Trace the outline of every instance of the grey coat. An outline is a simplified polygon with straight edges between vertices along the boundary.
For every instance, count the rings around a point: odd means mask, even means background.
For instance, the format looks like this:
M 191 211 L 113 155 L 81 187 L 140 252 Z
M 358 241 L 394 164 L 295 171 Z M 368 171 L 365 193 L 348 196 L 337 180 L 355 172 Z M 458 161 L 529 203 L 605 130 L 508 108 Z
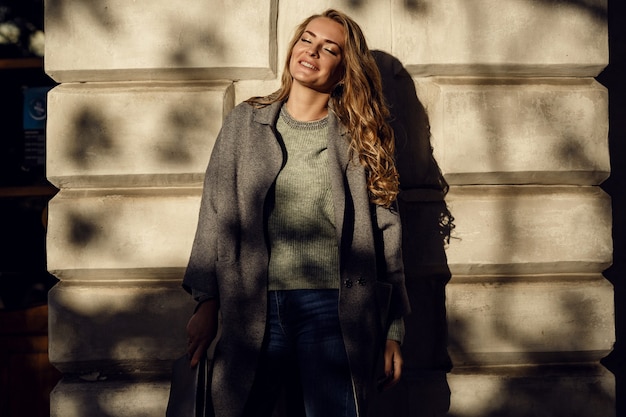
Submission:
M 206 174 L 198 225 L 189 264 L 182 284 L 186 290 L 194 289 L 219 299 L 222 333 L 215 350 L 212 386 L 212 399 L 216 417 L 240 417 L 253 381 L 266 324 L 268 251 L 265 238 L 265 205 L 266 197 L 284 163 L 285 155 L 275 125 L 282 102 L 258 109 L 244 103 L 239 105 L 227 116 L 213 150 Z M 352 374 L 359 414 L 364 416 L 368 398 L 374 386 L 374 366 L 383 346 L 389 321 L 407 315 L 410 309 L 405 287 L 401 250 L 401 226 L 397 210 L 374 206 L 369 202 L 364 168 L 355 160 L 349 162 L 349 141 L 346 132 L 331 111 L 329 119 L 328 159 L 340 252 L 341 279 L 339 297 L 339 315 Z

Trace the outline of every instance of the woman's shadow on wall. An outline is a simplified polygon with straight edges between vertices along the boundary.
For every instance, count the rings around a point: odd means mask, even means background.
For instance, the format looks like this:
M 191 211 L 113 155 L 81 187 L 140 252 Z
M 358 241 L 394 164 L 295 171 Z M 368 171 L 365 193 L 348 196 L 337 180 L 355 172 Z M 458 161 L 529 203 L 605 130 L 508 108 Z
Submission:
M 450 237 L 453 218 L 444 200 L 448 187 L 433 156 L 430 140 L 430 127 L 425 109 L 418 99 L 413 79 L 398 59 L 382 51 L 372 51 L 382 75 L 384 94 L 392 114 L 392 125 L 396 138 L 397 166 L 400 174 L 401 190 L 399 198 L 399 205 L 403 226 L 403 252 L 407 287 L 413 312 L 405 319 L 406 335 L 403 346 L 404 365 L 401 383 L 393 389 L 384 393 L 372 404 L 370 416 L 438 416 L 447 414 L 450 404 L 450 392 L 446 376 L 453 366 L 447 351 L 447 328 L 445 302 L 445 286 L 451 277 L 444 248 Z

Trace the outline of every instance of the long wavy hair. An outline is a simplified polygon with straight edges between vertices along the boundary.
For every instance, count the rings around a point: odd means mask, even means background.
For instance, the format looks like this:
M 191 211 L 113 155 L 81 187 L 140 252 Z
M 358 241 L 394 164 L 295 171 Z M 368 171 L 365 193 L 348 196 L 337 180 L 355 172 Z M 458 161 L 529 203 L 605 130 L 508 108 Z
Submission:
M 276 92 L 264 97 L 252 97 L 246 101 L 255 106 L 261 107 L 279 101 L 287 101 L 293 81 L 289 68 L 293 47 L 299 41 L 307 26 L 312 20 L 322 17 L 328 18 L 344 26 L 345 42 L 342 61 L 344 77 L 331 92 L 330 106 L 340 121 L 347 129 L 350 135 L 350 147 L 367 171 L 367 185 L 370 201 L 375 204 L 388 207 L 396 200 L 399 190 L 399 177 L 394 160 L 395 145 L 393 131 L 388 122 L 390 114 L 384 99 L 380 72 L 366 42 L 364 34 L 358 24 L 345 14 L 333 9 L 329 9 L 320 14 L 311 16 L 298 26 L 290 43 L 281 81 L 281 86 Z

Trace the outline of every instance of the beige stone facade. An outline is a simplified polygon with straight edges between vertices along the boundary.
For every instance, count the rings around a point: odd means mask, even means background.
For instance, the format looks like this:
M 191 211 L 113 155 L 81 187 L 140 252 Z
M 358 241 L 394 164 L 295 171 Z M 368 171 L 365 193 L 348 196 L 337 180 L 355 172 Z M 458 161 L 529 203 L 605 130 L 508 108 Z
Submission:
M 296 24 L 310 14 L 335 6 L 360 22 L 380 62 L 398 130 L 408 288 L 415 313 L 407 319 L 406 370 L 402 384 L 374 407 L 375 415 L 480 417 L 499 416 L 615 416 L 615 380 L 599 361 L 611 352 L 615 340 L 613 287 L 601 274 L 612 262 L 611 199 L 598 187 L 610 174 L 608 147 L 608 91 L 593 78 L 609 63 L 605 0 L 590 2 L 525 0 L 243 1 L 94 0 L 90 1 L 46 0 L 46 72 L 60 84 L 48 94 L 47 176 L 61 190 L 49 205 L 48 269 L 61 280 L 50 293 L 50 360 L 65 376 L 50 396 L 52 417 L 164 416 L 169 387 L 168 374 L 171 361 L 185 351 L 184 326 L 194 304 L 180 287 L 194 232 L 204 171 L 223 118 L 233 106 L 252 95 L 268 94 L 277 87 L 285 56 L 284 48 Z M 439 222 L 445 210 L 439 193 L 431 191 L 440 171 L 451 188 L 445 199 L 455 224 L 449 243 L 441 239 Z

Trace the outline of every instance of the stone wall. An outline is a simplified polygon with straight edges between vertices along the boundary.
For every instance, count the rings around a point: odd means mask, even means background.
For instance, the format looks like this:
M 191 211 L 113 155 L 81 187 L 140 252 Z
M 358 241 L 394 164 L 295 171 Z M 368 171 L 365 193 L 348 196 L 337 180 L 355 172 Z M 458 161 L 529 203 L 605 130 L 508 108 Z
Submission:
M 170 362 L 185 351 L 184 326 L 194 303 L 179 287 L 194 233 L 204 170 L 224 116 L 236 104 L 250 96 L 266 94 L 277 88 L 288 39 L 302 18 L 331 6 L 347 12 L 361 24 L 379 63 L 394 116 L 402 181 L 401 208 L 404 221 L 407 282 L 415 312 L 407 319 L 406 370 L 402 384 L 373 407 L 376 415 L 481 417 L 498 416 L 615 416 L 615 378 L 598 362 L 611 351 L 614 342 L 613 287 L 601 275 L 612 261 L 611 202 L 599 186 L 609 175 L 607 90 L 593 79 L 608 63 L 606 1 L 491 0 L 281 1 L 243 1 L 191 0 L 181 3 L 159 0 L 92 0 L 88 1 L 46 0 L 46 72 L 60 84 L 49 93 L 47 176 L 60 190 L 49 207 L 48 268 L 61 280 L 50 293 L 50 360 L 65 375 L 50 397 L 52 417 L 164 416 Z M 446 239 L 450 216 L 454 217 L 451 240 Z M 444 202 L 441 186 L 451 185 Z

